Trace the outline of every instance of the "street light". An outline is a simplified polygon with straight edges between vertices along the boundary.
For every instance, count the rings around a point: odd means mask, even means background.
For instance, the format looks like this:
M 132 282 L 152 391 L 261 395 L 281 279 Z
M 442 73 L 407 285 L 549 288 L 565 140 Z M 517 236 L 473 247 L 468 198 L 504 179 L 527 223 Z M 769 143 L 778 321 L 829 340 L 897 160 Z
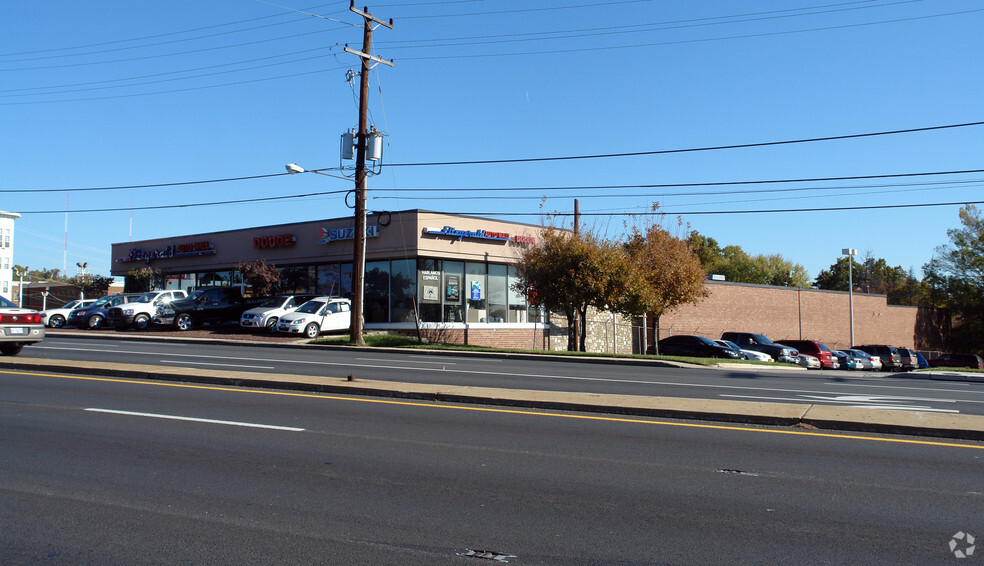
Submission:
M 364 276 L 365 272 L 366 240 L 366 221 L 364 175 L 363 176 L 362 186 L 356 188 L 355 227 L 355 238 L 353 264 L 352 314 L 350 326 L 350 342 L 357 345 L 363 345 Z M 293 162 L 284 166 L 289 174 L 312 173 L 347 180 L 351 179 L 325 173 L 319 170 L 306 170 Z
M 18 275 L 20 281 L 19 284 L 19 298 L 18 305 L 23 309 L 23 278 L 25 274 L 29 271 L 29 267 L 26 266 L 16 270 L 16 275 Z
M 849 273 L 849 284 L 850 334 L 850 347 L 853 348 L 855 344 L 853 317 L 853 256 L 857 255 L 857 249 L 845 248 L 840 252 L 848 257 Z
M 77 266 L 80 273 L 80 300 L 84 301 L 84 297 L 85 271 L 88 265 L 88 262 L 77 262 Z

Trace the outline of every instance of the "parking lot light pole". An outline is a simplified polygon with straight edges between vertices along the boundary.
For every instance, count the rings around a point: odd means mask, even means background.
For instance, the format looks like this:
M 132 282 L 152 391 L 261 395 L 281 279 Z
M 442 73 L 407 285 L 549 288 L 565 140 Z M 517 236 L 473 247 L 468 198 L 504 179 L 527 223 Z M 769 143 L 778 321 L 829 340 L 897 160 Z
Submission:
M 20 281 L 19 284 L 19 297 L 18 306 L 23 307 L 23 279 L 25 274 L 29 271 L 30 267 L 24 267 L 15 271 L 18 276 Z
M 853 317 L 853 258 L 857 253 L 857 249 L 845 248 L 840 252 L 848 257 L 849 275 L 849 307 L 850 313 L 849 317 L 850 321 L 850 347 L 853 348 L 855 344 Z

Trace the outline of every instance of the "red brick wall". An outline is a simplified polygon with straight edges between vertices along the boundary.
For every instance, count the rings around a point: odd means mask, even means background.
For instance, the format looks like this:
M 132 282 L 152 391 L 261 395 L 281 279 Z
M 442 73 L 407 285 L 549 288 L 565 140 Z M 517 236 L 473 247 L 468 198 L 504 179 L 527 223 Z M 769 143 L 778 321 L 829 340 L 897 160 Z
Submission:
M 709 297 L 697 304 L 681 306 L 660 319 L 660 338 L 675 334 L 697 334 L 717 339 L 725 331 L 747 331 L 763 333 L 773 339 L 801 339 L 818 340 L 835 349 L 846 348 L 850 342 L 850 298 L 848 292 L 840 292 L 707 281 Z M 946 334 L 933 310 L 887 304 L 885 295 L 854 293 L 854 344 L 886 344 L 911 347 L 923 350 L 944 349 L 943 338 Z

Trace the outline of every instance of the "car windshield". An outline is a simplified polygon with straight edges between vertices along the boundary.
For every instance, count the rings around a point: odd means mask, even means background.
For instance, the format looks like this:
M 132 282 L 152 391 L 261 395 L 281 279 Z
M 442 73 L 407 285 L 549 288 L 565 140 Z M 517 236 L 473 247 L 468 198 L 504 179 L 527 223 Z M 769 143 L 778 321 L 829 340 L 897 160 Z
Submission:
M 719 340 L 718 343 L 725 346 L 730 348 L 739 349 L 739 347 L 733 342 L 725 340 Z
M 96 307 L 101 306 L 105 304 L 113 298 L 113 296 L 105 296 L 95 301 L 93 304 L 89 305 L 91 307 Z
M 294 311 L 298 313 L 303 313 L 312 314 L 317 313 L 320 309 L 325 303 L 322 301 L 311 300 L 303 304 L 303 305 Z
M 149 292 L 135 299 L 133 302 L 138 303 L 151 303 L 157 297 L 159 293 L 155 292 Z
M 863 358 L 867 358 L 871 357 L 865 352 L 860 350 L 848 350 L 848 352 L 852 354 L 854 357 Z
M 760 334 L 754 334 L 753 337 L 757 343 L 765 345 L 772 344 L 774 343 L 765 336 Z
M 713 346 L 720 346 L 711 340 L 705 337 L 698 337 L 695 337 L 697 340 L 705 344 L 707 344 Z
M 3 297 L 0 297 L 0 307 L 7 308 L 19 308 L 16 304 L 9 300 Z
M 259 305 L 262 307 L 278 307 L 282 306 L 285 301 L 288 298 L 284 296 L 274 296 L 266 299 Z

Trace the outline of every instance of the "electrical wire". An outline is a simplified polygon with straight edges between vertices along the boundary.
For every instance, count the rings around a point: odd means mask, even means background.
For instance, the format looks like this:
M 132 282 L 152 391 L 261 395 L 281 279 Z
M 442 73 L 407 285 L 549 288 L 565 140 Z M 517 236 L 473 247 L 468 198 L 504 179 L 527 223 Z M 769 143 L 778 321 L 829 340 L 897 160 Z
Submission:
M 157 210 L 183 208 L 191 208 L 222 205 L 243 204 L 305 198 L 348 193 L 351 190 L 345 190 L 331 191 L 292 195 L 223 201 L 218 201 L 202 203 L 191 203 L 134 207 L 127 207 L 92 209 L 60 210 L 43 210 L 23 211 L 19 214 L 57 214 L 80 213 L 111 212 L 142 210 Z

